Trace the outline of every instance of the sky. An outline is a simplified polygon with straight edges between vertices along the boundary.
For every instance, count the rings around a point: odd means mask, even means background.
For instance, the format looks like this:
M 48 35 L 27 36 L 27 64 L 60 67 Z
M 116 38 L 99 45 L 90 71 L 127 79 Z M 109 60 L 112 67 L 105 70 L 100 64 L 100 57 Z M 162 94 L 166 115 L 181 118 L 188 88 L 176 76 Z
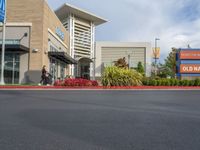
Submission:
M 186 48 L 189 44 L 191 48 L 200 48 L 200 0 L 134 0 L 48 0 L 49 4 L 52 9 L 56 9 L 65 3 L 68 3 L 75 6 L 85 10 L 93 13 L 100 17 L 104 18 L 109 21 L 103 25 L 97 26 L 96 31 L 96 41 L 110 41 L 133 42 L 150 42 L 154 48 L 155 38 L 159 38 L 158 45 L 161 49 L 161 63 L 171 50 L 172 47 L 181 48 Z

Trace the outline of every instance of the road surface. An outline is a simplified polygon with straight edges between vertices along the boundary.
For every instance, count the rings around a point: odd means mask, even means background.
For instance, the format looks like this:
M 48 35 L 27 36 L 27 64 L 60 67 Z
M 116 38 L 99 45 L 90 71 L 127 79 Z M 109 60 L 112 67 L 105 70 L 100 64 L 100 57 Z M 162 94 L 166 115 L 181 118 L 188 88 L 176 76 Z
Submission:
M 102 90 L 98 91 L 22 91 L 0 91 L 0 150 L 200 150 L 200 91 L 124 91 L 106 91 Z

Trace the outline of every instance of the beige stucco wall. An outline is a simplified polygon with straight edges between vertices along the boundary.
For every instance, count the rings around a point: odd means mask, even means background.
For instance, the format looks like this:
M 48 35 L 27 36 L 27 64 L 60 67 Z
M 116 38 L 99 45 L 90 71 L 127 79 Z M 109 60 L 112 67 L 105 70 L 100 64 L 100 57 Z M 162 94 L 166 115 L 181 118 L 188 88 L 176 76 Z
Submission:
M 68 50 L 69 40 L 69 34 L 64 27 L 53 11 L 51 10 L 46 1 L 47 0 L 7 0 L 7 22 L 10 23 L 31 23 L 30 41 L 29 66 L 29 70 L 27 73 L 27 75 L 30 80 L 34 82 L 39 82 L 40 78 L 41 71 L 40 71 L 43 65 L 45 65 L 49 68 L 48 47 L 48 37 L 49 31 L 50 29 L 55 36 L 55 38 L 56 38 L 60 40 L 58 36 L 56 34 L 56 29 L 58 26 L 65 35 L 65 37 L 64 41 L 61 40 L 60 44 L 65 47 L 67 51 Z M 38 52 L 33 52 L 33 49 L 38 49 Z
M 28 22 L 32 23 L 31 31 L 30 46 L 30 59 L 29 68 L 32 70 L 36 70 L 42 66 L 42 56 L 43 48 L 42 50 L 43 44 L 43 32 L 42 34 L 43 26 L 43 0 L 7 0 L 7 22 L 18 22 L 20 23 L 24 22 Z M 40 51 L 37 53 L 32 53 L 31 49 L 37 49 Z
M 44 12 L 43 16 L 44 18 L 43 29 L 44 27 L 43 34 L 44 38 L 43 39 L 43 43 L 44 43 L 43 47 L 44 51 L 43 60 L 43 64 L 49 65 L 49 60 L 47 54 L 48 48 L 48 44 L 49 34 L 55 38 L 55 39 L 51 41 L 56 45 L 60 44 L 59 48 L 60 47 L 64 50 L 69 54 L 69 46 L 68 48 L 69 42 L 69 34 L 68 32 L 55 14 L 51 9 L 45 1 L 44 4 Z M 62 32 L 63 32 L 65 36 L 64 37 L 64 41 L 57 36 L 56 33 L 56 28 L 59 27 Z M 49 29 L 53 34 L 53 35 L 48 31 Z
M 28 22 L 32 23 L 31 33 L 30 58 L 30 70 L 36 70 L 41 69 L 41 68 L 44 64 L 48 66 L 48 58 L 46 53 L 45 53 L 48 48 L 48 28 L 55 32 L 57 26 L 58 27 L 59 27 L 65 35 L 65 39 L 63 42 L 67 45 L 69 45 L 69 35 L 68 33 L 60 21 L 55 14 L 50 8 L 45 0 L 8 0 L 7 9 L 7 22 Z M 32 53 L 33 48 L 34 49 L 39 49 L 38 53 Z
M 20 69 L 19 82 L 22 83 L 26 83 L 27 81 L 26 73 L 28 69 L 28 64 L 29 54 L 27 53 L 20 55 Z

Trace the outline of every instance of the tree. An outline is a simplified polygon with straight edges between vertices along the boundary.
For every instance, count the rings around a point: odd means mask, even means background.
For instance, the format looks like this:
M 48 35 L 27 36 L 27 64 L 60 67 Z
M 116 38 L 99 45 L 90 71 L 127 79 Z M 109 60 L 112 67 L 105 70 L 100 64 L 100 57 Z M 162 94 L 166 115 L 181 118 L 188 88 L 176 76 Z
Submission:
M 137 69 L 138 72 L 142 74 L 144 74 L 144 65 L 143 67 L 142 62 L 138 62 Z
M 120 68 L 126 68 L 127 70 L 128 66 L 128 63 L 127 65 L 126 60 L 125 57 L 121 58 L 114 62 L 116 64 L 114 65 Z
M 159 64 L 158 69 L 158 76 L 163 77 L 168 77 L 175 78 L 176 72 L 176 56 L 177 50 L 176 48 L 172 48 L 172 50 L 169 54 L 167 58 L 165 59 L 165 63 L 163 64 Z

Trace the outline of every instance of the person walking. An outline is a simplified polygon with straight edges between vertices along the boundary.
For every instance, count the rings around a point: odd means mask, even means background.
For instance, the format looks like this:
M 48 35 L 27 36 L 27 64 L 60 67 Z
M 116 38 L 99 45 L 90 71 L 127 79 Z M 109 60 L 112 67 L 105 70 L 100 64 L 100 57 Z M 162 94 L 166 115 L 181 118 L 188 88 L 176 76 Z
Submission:
M 46 67 L 45 64 L 42 68 L 42 69 L 41 73 L 42 71 L 41 80 L 39 84 L 39 85 L 43 84 L 41 85 L 46 85 L 47 83 L 47 74 Z

